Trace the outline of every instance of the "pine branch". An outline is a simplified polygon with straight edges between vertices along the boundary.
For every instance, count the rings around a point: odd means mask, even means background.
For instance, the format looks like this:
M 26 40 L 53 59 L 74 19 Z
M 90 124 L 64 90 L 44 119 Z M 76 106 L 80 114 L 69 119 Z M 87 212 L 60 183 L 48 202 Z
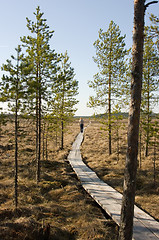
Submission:
M 146 10 L 149 6 L 149 5 L 154 4 L 159 2 L 157 1 L 153 1 L 148 3 L 145 5 L 145 12 Z

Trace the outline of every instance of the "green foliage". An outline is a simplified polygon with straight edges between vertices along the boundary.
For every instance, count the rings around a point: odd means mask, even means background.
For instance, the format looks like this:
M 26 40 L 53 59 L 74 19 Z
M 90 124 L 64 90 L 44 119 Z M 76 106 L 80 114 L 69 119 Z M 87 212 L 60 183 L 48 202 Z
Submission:
M 150 34 L 151 36 L 154 40 L 158 50 L 158 55 L 159 53 L 159 18 L 156 16 L 152 14 L 151 14 L 150 18 L 151 24 L 149 28 Z
M 60 61 L 58 66 L 59 68 L 53 83 L 52 84 L 52 90 L 53 98 L 52 105 L 54 114 L 60 119 L 64 120 L 68 118 L 73 116 L 76 110 L 74 107 L 78 102 L 76 99 L 76 97 L 78 93 L 78 81 L 74 79 L 75 75 L 74 70 L 71 66 L 71 62 L 70 64 L 69 59 L 67 52 L 65 54 L 61 54 L 61 61 Z
M 159 96 L 158 97 L 157 92 L 159 88 L 159 68 L 158 70 L 159 62 L 159 57 L 157 53 L 156 46 L 156 45 L 150 35 L 150 33 L 147 29 L 145 32 L 144 52 L 143 59 L 143 74 L 142 93 L 142 108 L 143 110 L 148 109 L 148 103 L 151 110 L 157 101 Z
M 35 22 L 30 20 L 27 17 L 27 26 L 32 36 L 24 36 L 21 40 L 23 43 L 23 45 L 26 49 L 27 56 L 27 60 L 30 64 L 29 67 L 31 70 L 30 74 L 27 79 L 28 92 L 28 96 L 26 105 L 29 113 L 34 115 L 36 119 L 36 151 L 37 173 L 37 182 L 41 181 L 40 180 L 40 174 L 41 142 L 41 136 L 42 128 L 41 123 L 42 115 L 46 109 L 46 103 L 51 96 L 51 89 L 50 85 L 53 79 L 54 74 L 56 70 L 57 55 L 54 50 L 51 50 L 50 47 L 49 42 L 53 35 L 54 30 L 50 32 L 49 27 L 46 23 L 46 19 L 43 18 L 43 13 L 40 12 L 40 8 L 39 5 L 36 9 L 36 12 L 34 12 L 35 18 Z
M 17 54 L 17 57 L 11 56 L 11 60 L 7 60 L 6 62 L 7 63 L 2 65 L 2 71 L 8 72 L 6 73 L 8 74 L 3 74 L 1 82 L 0 99 L 3 102 L 8 102 L 8 107 L 9 107 L 11 111 L 15 112 L 15 107 L 17 107 L 16 111 L 19 111 L 21 107 L 23 101 L 26 95 L 26 88 L 27 88 L 25 80 L 26 72 L 26 62 L 24 58 L 24 55 L 20 52 L 22 52 L 20 45 L 19 47 L 15 49 Z
M 76 100 L 76 96 L 78 93 L 78 81 L 74 79 L 75 75 L 74 70 L 71 66 L 71 62 L 70 64 L 69 59 L 67 52 L 65 52 L 65 55 L 61 54 L 60 61 L 58 67 L 58 71 L 52 85 L 52 91 L 53 97 L 51 103 L 50 101 L 50 105 L 52 108 L 53 114 L 61 125 L 62 147 L 63 149 L 63 137 L 65 125 L 73 116 L 76 110 L 74 107 L 79 102 Z
M 21 54 L 21 47 L 19 46 L 15 49 L 17 53 L 17 57 L 11 56 L 12 60 L 7 60 L 7 63 L 2 65 L 2 70 L 8 72 L 8 75 L 3 75 L 1 85 L 1 89 L 0 93 L 1 97 L 1 101 L 8 101 L 8 106 L 13 113 L 14 113 L 14 122 L 15 130 L 14 128 L 15 144 L 15 169 L 14 174 L 15 182 L 14 180 L 15 188 L 14 186 L 15 194 L 15 208 L 17 208 L 18 204 L 18 128 L 19 130 L 18 121 L 18 112 L 20 111 L 25 95 L 26 87 L 25 76 L 26 72 L 25 70 L 26 66 L 25 61 L 23 54 Z M 14 59 L 16 62 L 16 64 L 11 63 Z
M 96 57 L 93 58 L 98 67 L 99 71 L 94 77 L 94 81 L 89 81 L 89 87 L 93 88 L 96 92 L 96 96 L 92 96 L 89 98 L 89 102 L 88 106 L 93 107 L 101 106 L 107 108 L 108 114 L 109 143 L 109 154 L 111 154 L 111 119 L 112 107 L 118 103 L 122 104 L 125 102 L 123 97 L 127 92 L 127 88 L 129 85 L 127 75 L 127 71 L 126 56 L 128 52 L 125 48 L 125 41 L 124 43 L 125 36 L 121 36 L 121 32 L 118 26 L 111 20 L 108 30 L 104 33 L 102 29 L 99 30 L 99 38 L 94 42 L 94 46 L 96 49 Z
M 142 116 L 141 123 L 145 132 L 145 140 L 146 146 L 145 155 L 148 156 L 148 151 L 150 140 L 151 129 L 152 121 L 152 111 L 154 107 L 158 102 L 159 97 L 158 93 L 159 87 L 159 73 L 158 69 L 159 63 L 159 57 L 157 53 L 156 43 L 154 42 L 149 28 L 147 27 L 146 26 L 145 33 L 144 51 L 143 58 L 143 74 L 142 91 L 142 95 L 141 106 Z
M 96 50 L 96 56 L 93 58 L 99 69 L 98 73 L 94 75 L 94 80 L 89 82 L 89 87 L 93 88 L 96 92 L 96 96 L 91 96 L 89 100 L 89 106 L 92 107 L 101 106 L 103 107 L 108 105 L 110 95 L 111 95 L 111 99 L 116 105 L 116 99 L 121 100 L 128 86 L 128 81 L 126 77 L 127 68 L 126 64 L 126 60 L 125 58 L 128 52 L 125 48 L 125 41 L 124 43 L 125 36 L 121 36 L 121 32 L 118 26 L 112 21 L 111 21 L 108 29 L 105 33 L 101 28 L 99 31 L 99 38 L 94 42 L 94 46 Z
M 35 23 L 27 18 L 27 26 L 30 32 L 31 32 L 31 36 L 21 38 L 23 45 L 26 49 L 27 57 L 28 62 L 30 63 L 29 67 L 32 69 L 28 78 L 27 85 L 28 83 L 28 102 L 32 112 L 35 108 L 35 104 L 37 108 L 42 108 L 43 104 L 42 100 L 47 101 L 50 96 L 50 85 L 52 81 L 54 76 L 54 72 L 56 72 L 57 55 L 54 50 L 51 50 L 50 47 L 49 42 L 53 35 L 54 31 L 49 31 L 49 27 L 46 23 L 46 19 L 43 18 L 43 13 L 40 12 L 40 7 L 37 7 L 34 13 L 36 19 Z M 41 104 L 37 107 L 37 101 Z

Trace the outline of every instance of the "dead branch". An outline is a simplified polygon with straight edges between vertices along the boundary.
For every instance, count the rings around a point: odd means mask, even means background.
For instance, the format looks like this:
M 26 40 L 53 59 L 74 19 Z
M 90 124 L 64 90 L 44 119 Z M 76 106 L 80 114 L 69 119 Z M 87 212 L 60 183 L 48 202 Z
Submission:
M 159 2 L 157 1 L 153 1 L 148 3 L 145 5 L 145 12 L 146 10 L 149 6 L 149 5 L 154 4 Z

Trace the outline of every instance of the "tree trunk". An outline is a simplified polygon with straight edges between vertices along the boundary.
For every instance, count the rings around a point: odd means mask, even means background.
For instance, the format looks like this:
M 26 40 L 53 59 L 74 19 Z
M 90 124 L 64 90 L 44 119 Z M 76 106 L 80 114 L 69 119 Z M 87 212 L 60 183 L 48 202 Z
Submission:
M 119 129 L 117 125 L 117 133 L 116 131 L 117 139 L 117 161 L 119 162 L 120 148 L 120 144 L 119 133 Z
M 112 152 L 111 147 L 111 90 L 112 92 L 111 87 L 111 76 L 112 68 L 111 63 L 112 47 L 112 42 L 110 48 L 110 52 L 109 67 L 109 79 L 108 94 L 108 124 L 109 140 L 109 154 L 110 156 Z
M 63 150 L 64 146 L 64 123 L 62 119 L 61 124 L 61 150 Z
M 38 125 L 39 123 L 38 130 L 38 141 L 39 139 L 38 144 L 38 182 L 40 182 L 41 168 L 41 91 L 39 94 L 39 120 Z
M 18 113 L 17 115 L 18 107 L 18 100 L 16 99 L 15 119 L 15 208 L 17 208 L 18 204 Z
M 44 119 L 43 128 L 43 162 L 45 159 L 45 121 Z
M 58 133 L 57 126 L 55 130 L 56 136 L 55 135 L 56 142 L 56 146 L 57 148 L 58 140 Z
M 37 159 L 37 183 L 40 182 L 41 168 L 41 83 L 40 68 L 40 64 L 38 64 L 38 70 L 39 68 L 38 75 L 39 75 L 38 80 L 38 120 L 37 118 L 38 124 L 37 122 L 38 126 L 38 144 L 37 142 L 38 146 Z
M 40 175 L 41 165 L 40 167 L 41 161 L 40 163 L 41 159 L 41 86 L 40 65 L 41 64 L 37 63 L 37 76 L 36 74 L 37 82 L 37 88 L 36 105 L 36 164 L 37 162 L 36 171 L 36 177 L 37 183 L 40 182 Z
M 145 153 L 145 157 L 149 156 L 148 155 L 149 147 L 150 131 L 150 121 L 151 123 L 150 114 L 150 97 L 149 93 L 150 95 L 149 87 L 149 83 L 150 85 L 149 80 L 149 69 L 148 72 L 148 85 L 147 83 L 148 87 L 147 85 L 148 90 L 146 91 L 148 91 L 147 94 L 147 121 L 146 136 L 146 144 Z
M 48 138 L 48 126 L 46 126 L 46 136 L 45 145 L 45 149 L 46 161 L 48 161 L 48 140 L 47 142 Z
M 110 156 L 112 152 L 111 149 L 111 78 L 109 75 L 109 87 L 108 102 L 108 125 L 109 139 L 109 154 Z
M 38 94 L 38 90 L 37 88 L 36 97 L 36 180 L 38 184 L 39 180 L 39 168 L 38 155 L 39 149 L 38 151 L 39 144 L 38 146 L 39 140 L 39 99 Z M 37 76 L 36 76 L 38 80 L 38 67 L 37 69 Z
M 154 140 L 154 159 L 153 163 L 154 171 L 154 185 L 156 185 L 156 142 L 157 140 L 155 135 Z
M 15 108 L 15 190 L 14 188 L 15 192 L 15 207 L 17 210 L 18 202 L 18 95 L 19 79 L 19 53 L 17 50 L 17 72 L 16 87 L 16 91 Z
M 134 207 L 135 197 L 136 179 L 137 165 L 138 143 L 139 128 L 140 110 L 141 96 L 142 80 L 143 58 L 143 52 L 144 30 L 144 15 L 145 5 L 144 7 L 145 0 L 134 0 L 134 22 L 133 37 L 132 60 L 132 67 L 131 90 L 131 98 L 129 114 L 128 127 L 128 142 L 126 160 L 124 179 L 123 196 L 122 201 L 121 216 L 121 220 L 119 234 L 119 240 L 131 240 L 133 233 L 133 225 Z
M 142 164 L 142 156 L 141 152 L 142 148 L 142 129 L 140 125 L 139 132 L 139 166 L 141 170 Z

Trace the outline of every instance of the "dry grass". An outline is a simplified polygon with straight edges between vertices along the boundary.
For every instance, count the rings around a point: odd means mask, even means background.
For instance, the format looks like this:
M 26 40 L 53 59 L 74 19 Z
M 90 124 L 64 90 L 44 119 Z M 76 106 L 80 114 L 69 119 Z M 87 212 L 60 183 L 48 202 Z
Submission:
M 20 122 L 19 167 L 18 207 L 17 212 L 14 208 L 14 135 L 13 136 L 14 127 L 13 123 L 9 123 L 4 127 L 1 135 L 0 152 L 0 184 L 1 188 L 0 197 L 0 239 L 5 240 L 14 239 L 19 240 L 26 239 L 24 240 L 40 239 L 38 233 L 43 221 L 51 225 L 51 233 L 50 240 L 72 240 L 70 239 L 88 240 L 117 239 L 117 226 L 109 219 L 105 219 L 101 210 L 82 188 L 67 160 L 67 156 L 75 137 L 79 131 L 79 127 L 76 121 L 70 124 L 68 131 L 65 135 L 64 150 L 60 150 L 59 145 L 57 147 L 54 134 L 50 133 L 48 137 L 48 159 L 42 159 L 42 168 L 41 181 L 37 186 L 35 178 L 35 127 L 31 121 L 20 120 Z M 88 128 L 85 139 L 86 140 L 91 128 Z M 98 164 L 96 161 L 96 171 L 98 168 Z
M 107 133 L 101 130 L 101 124 L 97 121 L 92 120 L 91 125 L 87 129 L 85 133 L 84 141 L 81 148 L 84 161 L 106 182 L 112 186 L 120 192 L 122 192 L 123 180 L 126 152 L 126 147 L 127 125 L 127 120 L 123 120 L 122 124 L 123 128 L 121 128 L 120 133 L 120 158 L 117 162 L 116 144 L 115 139 L 116 133 L 117 132 L 113 131 L 112 138 L 112 153 L 110 157 L 108 154 L 108 144 Z M 153 149 L 150 149 L 149 157 L 145 158 L 142 151 L 142 167 L 140 170 L 138 167 L 137 179 L 136 202 L 139 206 L 150 214 L 159 221 L 159 148 L 158 150 L 156 160 L 156 185 L 154 185 L 153 180 Z

